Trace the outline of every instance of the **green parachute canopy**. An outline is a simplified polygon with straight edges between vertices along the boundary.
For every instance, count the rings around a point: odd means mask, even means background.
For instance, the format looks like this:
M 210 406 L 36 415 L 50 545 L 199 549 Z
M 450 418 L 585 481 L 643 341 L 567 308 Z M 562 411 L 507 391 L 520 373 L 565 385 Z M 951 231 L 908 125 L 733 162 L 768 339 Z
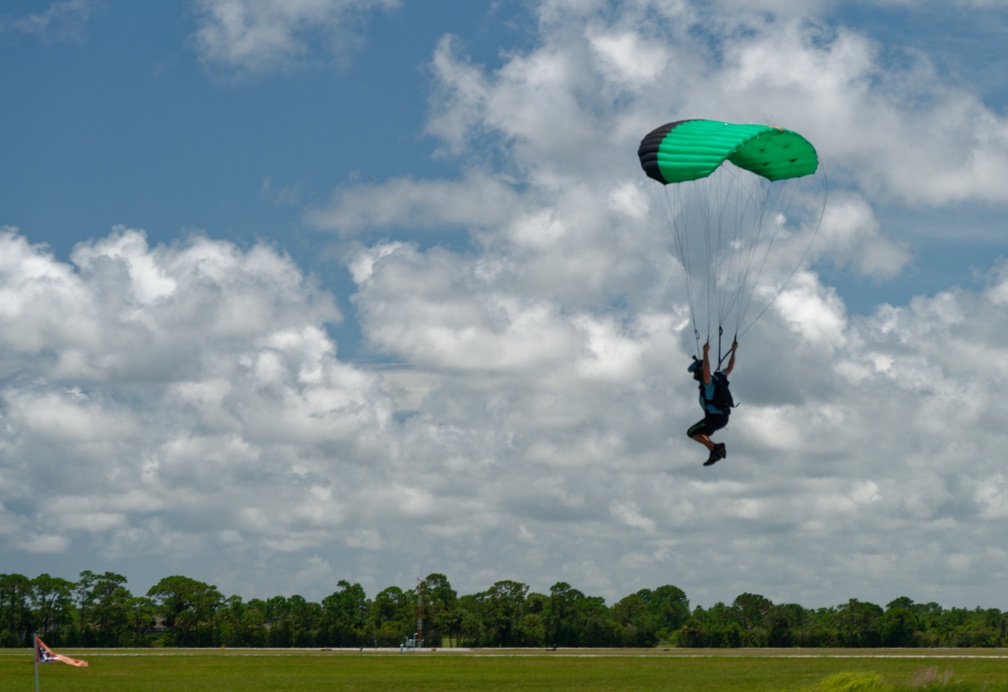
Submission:
M 642 140 L 638 152 L 641 165 L 648 176 L 664 184 L 684 182 L 708 176 L 726 161 L 771 181 L 800 177 L 814 173 L 818 166 L 818 157 L 812 144 L 797 132 L 776 127 L 754 124 L 736 124 L 710 120 L 694 119 L 669 123 L 652 131 Z

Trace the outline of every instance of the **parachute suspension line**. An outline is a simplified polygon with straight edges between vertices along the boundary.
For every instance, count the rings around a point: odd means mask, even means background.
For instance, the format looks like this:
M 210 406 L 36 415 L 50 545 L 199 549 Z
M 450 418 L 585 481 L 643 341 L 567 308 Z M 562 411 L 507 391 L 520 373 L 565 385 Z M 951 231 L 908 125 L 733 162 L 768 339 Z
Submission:
M 689 187 L 696 193 L 698 210 L 701 217 L 701 226 L 704 232 L 705 270 L 704 277 L 706 285 L 706 294 L 708 298 L 705 302 L 706 312 L 706 336 L 709 344 L 711 334 L 712 314 L 716 313 L 716 307 L 710 297 L 716 296 L 717 286 L 717 257 L 718 249 L 715 243 L 717 239 L 714 235 L 712 221 L 714 215 L 711 200 L 719 197 L 711 196 L 702 186 L 690 184 Z
M 719 361 L 723 361 L 730 353 L 723 350 L 723 331 L 726 327 L 734 333 L 733 342 L 744 334 L 763 316 L 782 293 L 803 263 L 820 228 L 825 208 L 825 193 L 809 244 L 804 250 L 800 260 L 769 301 L 750 322 L 746 319 L 755 297 L 755 289 L 766 268 L 773 247 L 786 229 L 785 218 L 799 191 L 799 179 L 771 182 L 762 178 L 745 176 L 739 168 L 725 165 L 708 177 L 706 186 L 687 182 L 676 185 L 659 185 L 658 198 L 673 234 L 674 249 L 681 266 L 698 355 L 704 333 L 710 342 L 716 320 L 719 338 Z M 698 301 L 697 280 L 702 280 L 707 299 Z
M 745 289 L 745 270 L 747 263 L 741 251 L 744 236 L 742 230 L 745 215 L 743 198 L 746 192 L 738 175 L 739 171 L 731 167 L 723 166 L 724 175 L 731 177 L 722 191 L 719 187 L 718 198 L 722 201 L 719 213 L 718 233 L 721 258 L 717 260 L 718 288 L 716 299 L 718 306 L 718 337 L 716 366 L 713 370 L 720 371 L 725 358 L 723 338 L 725 326 Z
M 766 198 L 766 181 L 742 174 L 742 169 L 725 164 L 707 178 L 707 221 L 702 231 L 710 237 L 713 248 L 709 262 L 711 278 L 709 301 L 715 311 L 719 329 L 731 326 L 732 317 L 736 334 L 741 320 L 739 312 L 740 306 L 745 304 L 750 286 L 749 279 L 756 248 L 753 229 L 760 223 L 758 219 Z
M 690 238 L 694 235 L 690 231 L 693 223 L 692 218 L 695 206 L 698 215 L 703 219 L 704 215 L 703 205 L 697 203 L 703 200 L 700 188 L 691 184 L 673 186 L 677 203 L 677 212 L 674 217 L 675 234 L 677 239 L 677 246 L 686 276 L 687 295 L 694 332 L 697 356 L 701 354 L 701 332 L 698 325 L 696 293 L 694 289 L 694 250 L 690 245 Z M 710 320 L 709 305 L 707 309 L 706 320 L 706 328 L 709 340 L 709 328 Z
M 667 186 L 655 182 L 656 195 L 665 215 L 668 227 L 672 229 L 673 244 L 677 258 L 680 262 L 685 285 L 687 301 L 696 342 L 696 352 L 700 354 L 700 332 L 698 328 L 695 307 L 695 300 L 693 284 L 693 272 L 689 242 L 690 236 L 688 219 L 689 215 L 688 200 L 683 200 L 683 188 L 679 186 Z
M 717 307 L 718 341 L 718 350 L 720 358 L 721 342 L 721 336 L 729 302 L 730 288 L 727 283 L 729 277 L 734 275 L 734 258 L 732 250 L 737 239 L 734 220 L 726 218 L 734 205 L 730 204 L 729 195 L 733 188 L 731 184 L 725 184 L 724 179 L 729 172 L 727 166 L 723 166 L 725 174 L 717 176 L 717 193 L 715 199 L 721 200 L 717 213 L 717 224 L 716 228 L 718 255 L 714 260 L 714 266 L 716 274 L 716 283 L 714 296 Z M 726 229 L 732 229 L 726 233 Z
M 758 240 L 771 223 L 773 228 L 769 233 L 769 237 L 753 279 L 753 286 L 759 282 L 774 244 L 784 228 L 787 215 L 798 189 L 798 180 L 788 180 L 778 183 L 778 187 L 767 186 L 767 199 L 761 211 L 760 217 L 757 221 L 759 225 L 755 230 Z M 736 330 L 740 329 L 745 316 L 754 297 L 751 293 L 739 313 L 739 318 Z
M 736 295 L 737 305 L 734 328 L 737 335 L 753 298 L 755 287 L 762 275 L 769 252 L 769 246 L 762 251 L 762 258 L 754 275 L 753 268 L 760 246 L 760 242 L 767 222 L 768 210 L 772 208 L 773 185 L 762 179 L 751 179 L 746 191 L 748 192 L 749 226 L 748 236 L 750 240 L 745 250 L 745 258 L 740 260 L 739 277 L 739 289 Z
M 689 182 L 666 186 L 659 198 L 673 234 L 674 248 L 682 267 L 697 351 L 699 356 L 702 334 L 710 342 L 716 325 L 720 337 L 724 328 L 733 326 L 737 334 L 739 319 L 735 312 L 746 296 L 748 270 L 752 263 L 752 245 L 747 240 L 752 236 L 753 208 L 758 209 L 765 192 L 733 166 L 724 166 L 700 184 Z M 728 319 L 734 315 L 733 325 Z
M 785 280 L 781 284 L 776 292 L 754 319 L 737 334 L 743 335 L 767 312 L 783 292 L 798 271 L 802 267 L 815 239 L 820 231 L 828 200 L 828 177 L 824 162 L 819 158 L 818 165 L 821 182 L 822 203 L 815 205 L 818 209 L 818 216 L 812 226 L 811 236 L 798 261 Z M 792 198 L 796 193 L 796 188 L 792 193 Z M 797 181 L 794 187 L 797 188 Z
M 734 239 L 726 239 L 726 215 L 730 207 L 726 193 L 732 190 L 731 184 L 725 185 L 724 175 L 715 175 L 713 179 L 715 191 L 708 199 L 710 217 L 707 227 L 708 236 L 712 234 L 713 252 L 709 257 L 708 265 L 710 269 L 711 285 L 709 295 L 714 298 L 710 302 L 715 310 L 719 335 L 719 352 L 720 350 L 720 335 L 725 315 L 725 304 L 726 300 L 725 283 L 732 270 L 730 263 L 731 257 L 730 248 Z M 714 201 L 720 200 L 715 209 Z M 727 228 L 734 228 L 734 224 L 729 224 Z M 725 266 L 726 256 L 729 264 Z
M 733 208 L 737 211 L 734 226 L 736 231 L 731 247 L 725 249 L 732 263 L 728 275 L 736 277 L 735 284 L 722 290 L 722 325 L 728 317 L 733 317 L 735 338 L 754 324 L 765 310 L 743 329 L 746 316 L 755 297 L 755 290 L 764 272 L 772 248 L 785 227 L 784 221 L 798 190 L 798 180 L 779 181 L 774 183 L 761 178 L 737 178 Z
M 718 361 L 720 365 L 722 350 L 722 338 L 726 322 L 732 313 L 740 293 L 744 288 L 742 269 L 744 262 L 738 250 L 741 246 L 741 231 L 744 209 L 741 199 L 744 195 L 744 186 L 740 185 L 739 169 L 733 166 L 722 166 L 723 173 L 719 175 L 717 199 L 721 200 L 718 226 L 719 246 L 722 259 L 717 260 L 718 278 L 718 288 L 716 297 L 718 308 Z
M 745 224 L 747 217 L 751 219 L 752 214 L 747 211 L 757 206 L 752 182 L 740 176 L 740 169 L 724 166 L 726 175 L 730 175 L 732 183 L 727 188 L 732 195 L 723 194 L 722 197 L 733 213 L 729 226 L 732 230 L 732 236 L 728 244 L 723 247 L 729 262 L 728 270 L 724 274 L 724 287 L 720 300 L 719 326 L 723 327 L 732 314 L 737 315 L 738 306 L 743 299 L 747 285 L 748 270 L 751 265 L 752 243 L 745 244 L 744 239 L 752 236 L 752 232 L 745 232 Z M 730 283 L 728 277 L 735 277 Z
M 739 236 L 737 206 L 732 199 L 732 194 L 737 193 L 734 166 L 723 166 L 708 178 L 712 185 L 704 186 L 705 196 L 702 206 L 705 210 L 704 234 L 708 239 L 709 250 L 707 259 L 708 279 L 708 304 L 710 311 L 708 318 L 708 336 L 716 320 L 719 337 L 732 305 L 732 285 L 729 278 L 736 275 L 736 256 L 733 250 L 738 244 Z

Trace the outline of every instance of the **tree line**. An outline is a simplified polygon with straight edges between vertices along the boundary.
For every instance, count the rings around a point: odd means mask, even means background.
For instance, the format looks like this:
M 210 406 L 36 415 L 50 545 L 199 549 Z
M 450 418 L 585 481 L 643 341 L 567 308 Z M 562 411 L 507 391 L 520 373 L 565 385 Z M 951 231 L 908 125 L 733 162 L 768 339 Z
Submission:
M 33 633 L 39 633 L 50 646 L 99 647 L 395 647 L 419 637 L 425 647 L 461 646 L 483 647 L 1008 647 L 1008 614 L 995 609 L 944 608 L 936 603 L 919 604 L 904 596 L 882 606 L 853 599 L 834 607 L 811 609 L 795 604 L 775 604 L 759 594 L 742 593 L 731 603 L 691 609 L 685 593 L 673 585 L 641 590 L 608 607 L 602 597 L 586 595 L 565 582 L 555 583 L 547 594 L 533 592 L 521 582 L 504 580 L 479 593 L 459 596 L 443 574 L 430 574 L 413 590 L 391 586 L 369 599 L 360 584 L 339 580 L 333 593 L 316 603 L 297 595 L 247 600 L 221 594 L 216 587 L 185 576 L 167 576 L 139 597 L 131 593 L 122 574 L 84 571 L 76 582 L 44 574 L 31 578 L 17 574 L 0 574 L 0 647 L 30 647 Z

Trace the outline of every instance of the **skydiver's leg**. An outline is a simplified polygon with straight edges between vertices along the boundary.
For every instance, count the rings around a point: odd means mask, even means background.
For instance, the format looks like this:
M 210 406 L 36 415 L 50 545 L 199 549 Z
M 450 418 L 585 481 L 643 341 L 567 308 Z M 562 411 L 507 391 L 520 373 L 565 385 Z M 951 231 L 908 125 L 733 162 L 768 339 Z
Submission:
M 705 446 L 709 451 L 713 451 L 716 445 L 707 435 L 701 434 L 690 436 L 690 438 Z
M 709 435 L 725 427 L 728 422 L 728 418 L 726 414 L 723 416 L 708 416 L 706 421 Z M 725 443 L 716 443 L 711 450 L 711 459 L 708 460 L 707 465 L 713 463 L 718 460 L 727 458 Z
M 714 450 L 715 444 L 710 438 L 707 432 L 707 419 L 705 418 L 689 428 L 687 435 L 692 439 L 705 446 L 710 451 Z

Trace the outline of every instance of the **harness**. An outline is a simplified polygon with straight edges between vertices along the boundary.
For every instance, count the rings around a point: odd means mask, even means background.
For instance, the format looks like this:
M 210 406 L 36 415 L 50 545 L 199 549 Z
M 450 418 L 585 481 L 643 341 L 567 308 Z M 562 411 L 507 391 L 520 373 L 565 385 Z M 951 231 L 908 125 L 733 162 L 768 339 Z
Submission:
M 720 415 L 730 415 L 731 410 L 735 405 L 730 391 L 727 377 L 720 370 L 711 374 L 711 380 L 712 394 L 710 399 L 707 398 L 707 384 L 701 381 L 699 386 L 701 406 L 705 412 Z

